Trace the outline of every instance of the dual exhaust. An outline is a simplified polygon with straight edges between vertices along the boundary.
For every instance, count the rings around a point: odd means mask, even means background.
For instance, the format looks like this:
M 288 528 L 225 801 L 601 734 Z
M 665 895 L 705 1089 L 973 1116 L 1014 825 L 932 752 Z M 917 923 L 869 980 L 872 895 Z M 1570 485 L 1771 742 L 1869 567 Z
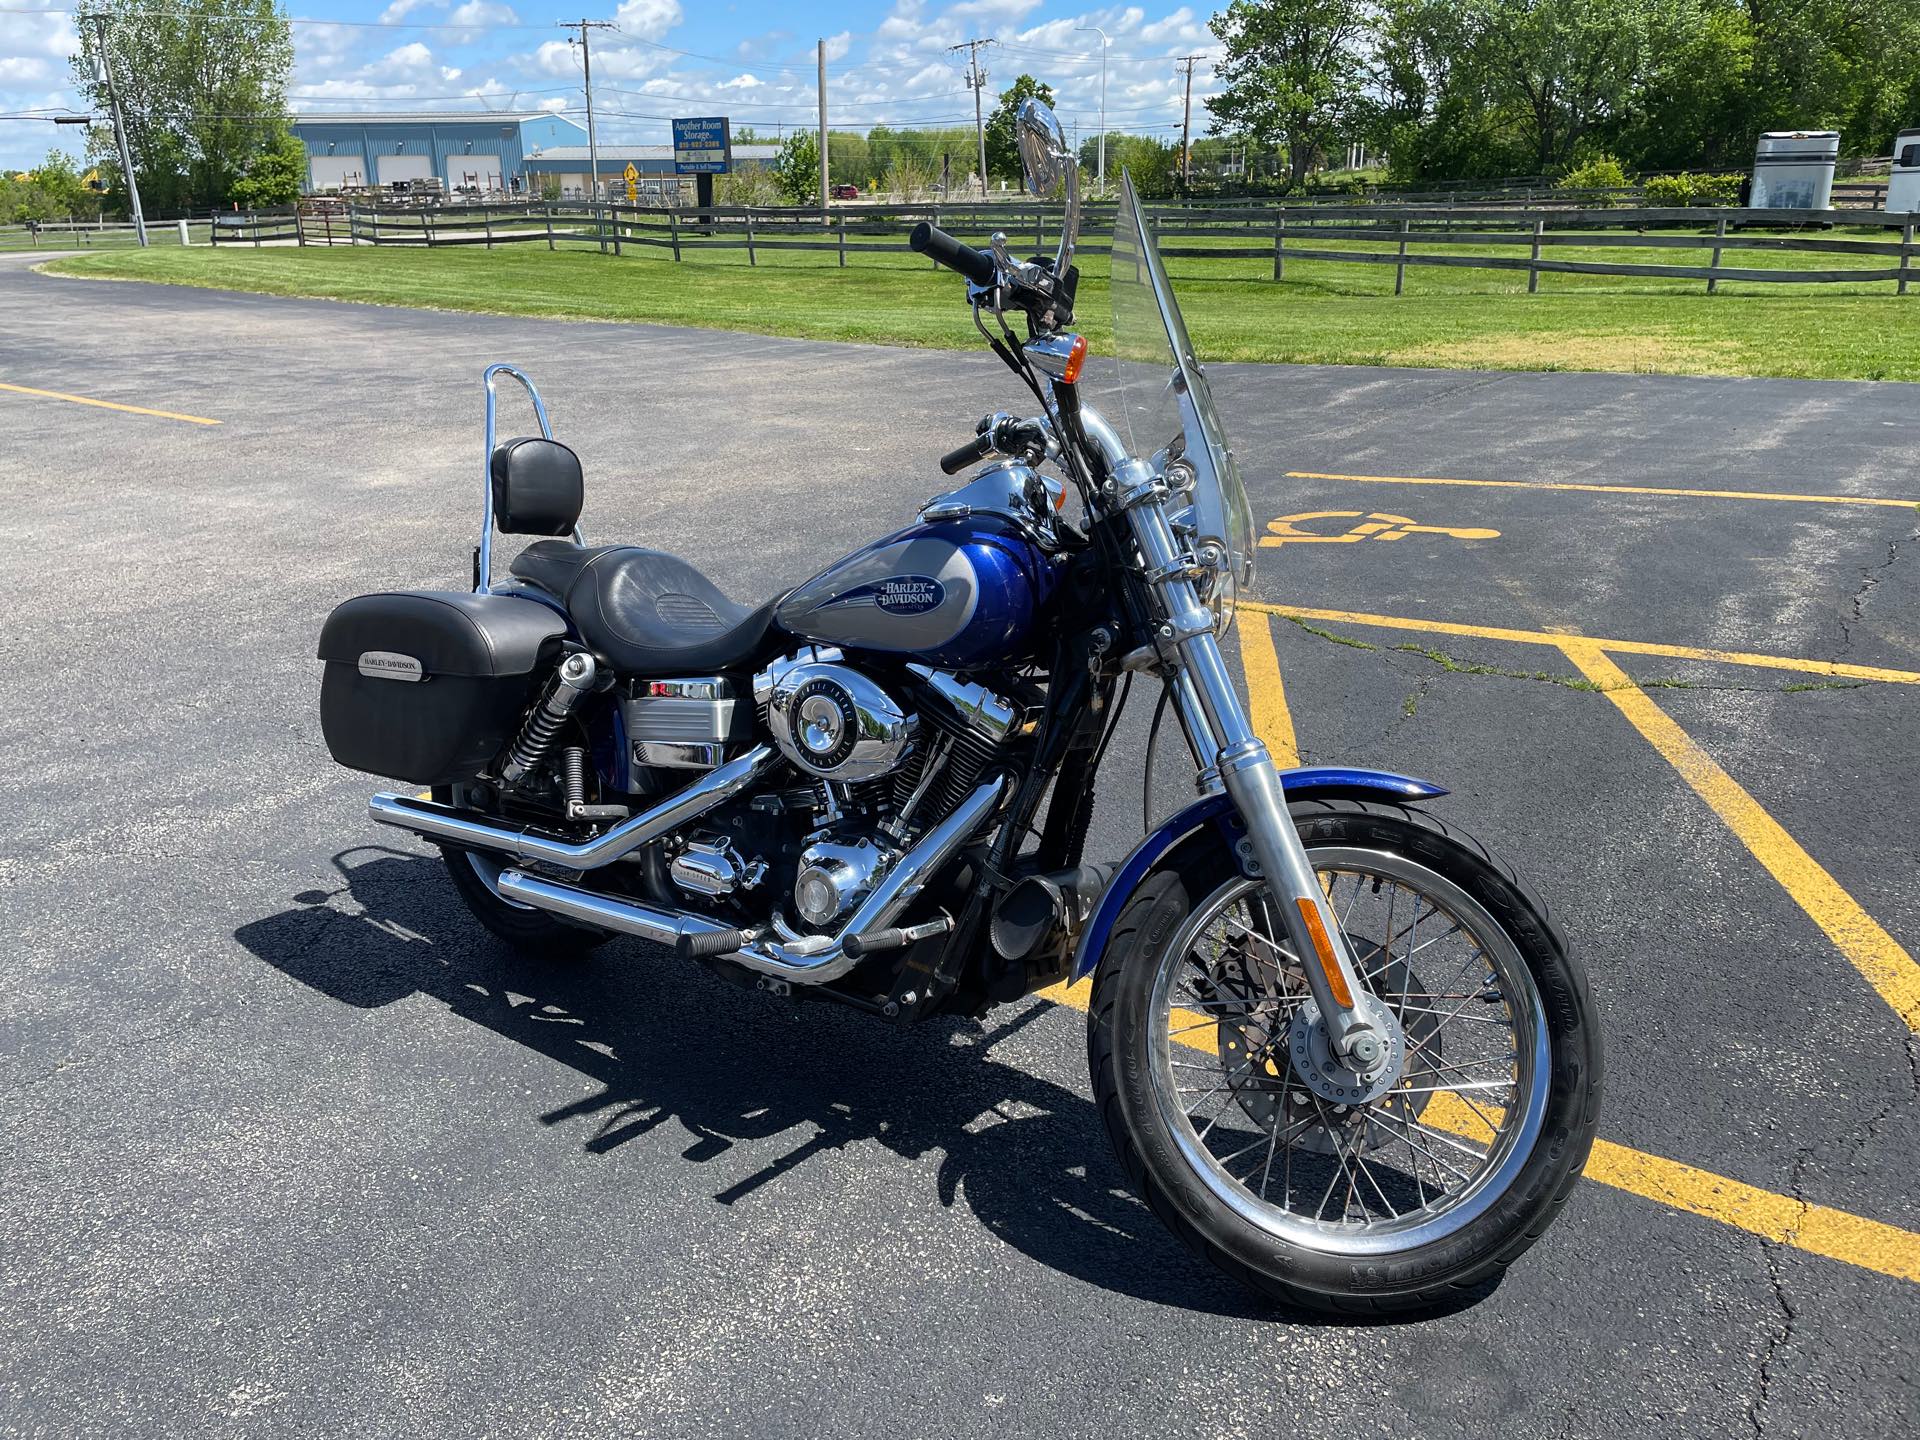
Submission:
M 984 781 L 898 861 L 835 935 L 786 936 L 739 931 L 720 921 L 505 868 L 489 883 L 502 899 L 587 924 L 703 955 L 721 955 L 753 970 L 798 984 L 823 985 L 848 973 L 881 935 L 998 808 L 1009 782 L 1002 775 Z M 453 808 L 388 792 L 376 793 L 368 803 L 372 820 L 436 840 L 573 870 L 596 870 L 667 834 L 745 790 L 776 758 L 770 747 L 758 746 L 586 843 L 561 841 L 520 828 L 498 825 Z

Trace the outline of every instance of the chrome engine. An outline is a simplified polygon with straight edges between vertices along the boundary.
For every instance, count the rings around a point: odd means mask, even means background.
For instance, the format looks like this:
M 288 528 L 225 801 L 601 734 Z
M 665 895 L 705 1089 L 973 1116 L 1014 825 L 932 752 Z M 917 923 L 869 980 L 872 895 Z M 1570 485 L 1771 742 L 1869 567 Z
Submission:
M 784 817 L 782 844 L 767 836 L 765 860 L 739 831 L 691 835 L 668 867 L 674 887 L 697 896 L 740 895 L 768 877 L 767 900 L 787 897 L 773 923 L 790 937 L 833 929 L 879 889 L 913 843 L 973 793 L 1002 744 L 1029 729 L 1025 709 L 985 686 L 916 664 L 903 667 L 912 678 L 884 684 L 829 647 L 808 647 L 772 663 L 754 679 L 754 696 L 766 737 L 809 784 L 760 796 L 754 808 Z
M 755 699 L 778 748 L 796 767 L 823 779 L 841 782 L 870 780 L 893 772 L 907 756 L 918 732 L 919 720 L 875 681 L 839 661 L 837 650 L 809 650 L 775 662 L 754 680 Z

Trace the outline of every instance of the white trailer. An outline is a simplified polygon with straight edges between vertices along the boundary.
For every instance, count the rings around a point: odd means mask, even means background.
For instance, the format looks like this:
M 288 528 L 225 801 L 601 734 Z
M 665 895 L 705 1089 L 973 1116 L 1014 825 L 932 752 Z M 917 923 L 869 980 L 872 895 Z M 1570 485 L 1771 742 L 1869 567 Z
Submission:
M 1840 137 L 1837 131 L 1764 132 L 1757 143 L 1749 200 L 1751 209 L 1829 210 Z
M 1920 209 L 1920 130 L 1910 129 L 1899 133 L 1894 143 L 1892 165 L 1884 208 L 1889 211 L 1911 212 Z

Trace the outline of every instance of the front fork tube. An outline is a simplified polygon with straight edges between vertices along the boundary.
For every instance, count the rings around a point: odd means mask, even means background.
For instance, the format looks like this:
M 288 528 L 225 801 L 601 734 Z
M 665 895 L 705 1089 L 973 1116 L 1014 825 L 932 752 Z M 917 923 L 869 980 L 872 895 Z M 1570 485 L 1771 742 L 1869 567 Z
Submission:
M 1362 1072 L 1376 1070 L 1387 1054 L 1387 1040 L 1368 1023 L 1355 1002 L 1365 992 L 1341 928 L 1291 820 L 1280 779 L 1266 746 L 1255 733 L 1232 682 L 1214 632 L 1212 615 L 1201 600 L 1167 515 L 1165 487 L 1147 464 L 1129 459 L 1113 472 L 1115 499 L 1126 508 L 1130 527 L 1165 618 L 1158 633 L 1162 651 L 1177 656 L 1179 670 L 1172 680 L 1176 705 L 1202 763 L 1201 788 L 1223 787 L 1244 822 L 1254 858 L 1268 883 L 1336 1053 Z

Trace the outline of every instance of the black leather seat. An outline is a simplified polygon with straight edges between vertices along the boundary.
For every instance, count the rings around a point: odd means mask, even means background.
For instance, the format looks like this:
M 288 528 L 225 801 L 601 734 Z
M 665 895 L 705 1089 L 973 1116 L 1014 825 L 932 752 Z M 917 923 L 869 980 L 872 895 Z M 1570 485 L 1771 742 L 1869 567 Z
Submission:
M 722 672 L 742 668 L 758 658 L 772 622 L 776 600 L 753 610 L 731 601 L 692 565 L 676 556 L 635 546 L 582 547 L 563 540 L 539 540 L 511 562 L 511 573 L 549 592 L 564 603 L 586 643 L 624 672 L 664 677 Z

